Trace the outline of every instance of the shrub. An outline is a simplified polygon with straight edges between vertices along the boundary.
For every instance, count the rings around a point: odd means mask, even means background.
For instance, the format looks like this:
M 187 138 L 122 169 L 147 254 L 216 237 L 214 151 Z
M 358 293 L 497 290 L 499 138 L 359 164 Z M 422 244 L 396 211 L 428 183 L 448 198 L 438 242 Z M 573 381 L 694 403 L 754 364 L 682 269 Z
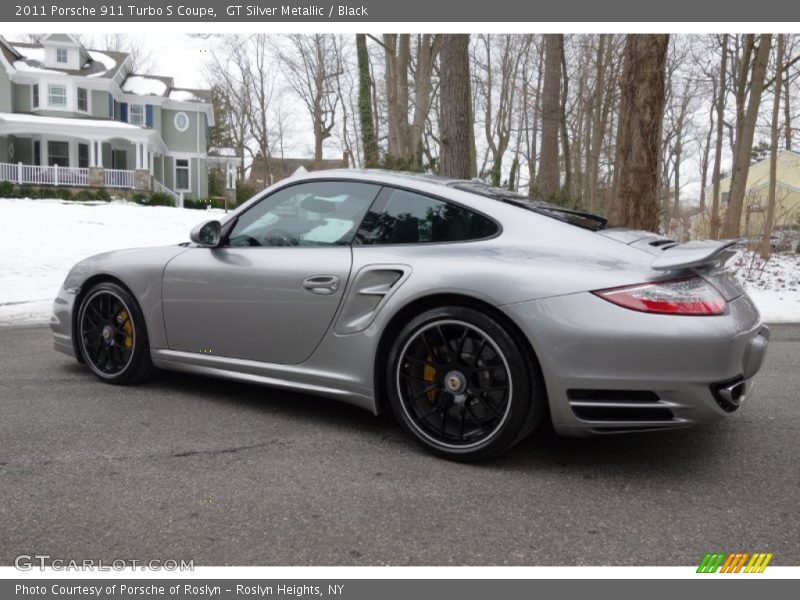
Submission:
M 80 201 L 92 201 L 97 199 L 95 194 L 92 190 L 88 189 L 81 189 L 74 194 L 73 199 Z
M 254 186 L 247 183 L 241 182 L 237 185 L 236 192 L 236 206 L 240 205 L 248 200 L 253 196 L 260 190 Z
M 165 193 L 159 192 L 155 192 L 150 196 L 148 204 L 154 206 L 169 206 L 171 207 L 175 205 L 174 199 L 169 195 Z
M 225 190 L 225 175 L 223 171 L 214 167 L 213 169 L 209 169 L 208 176 L 208 193 L 210 197 L 223 195 Z
M 0 184 L 0 197 L 7 198 L 11 198 L 15 197 L 14 186 L 13 182 L 7 181 L 2 181 Z
M 18 192 L 18 196 L 22 198 L 37 198 L 36 190 L 30 186 L 20 186 Z
M 193 209 L 204 209 L 208 206 L 204 202 L 188 199 L 184 199 L 184 205 L 183 203 L 184 208 Z
M 111 200 L 111 197 L 108 191 L 104 188 L 99 188 L 94 191 L 94 195 L 97 200 L 105 201 L 107 202 Z

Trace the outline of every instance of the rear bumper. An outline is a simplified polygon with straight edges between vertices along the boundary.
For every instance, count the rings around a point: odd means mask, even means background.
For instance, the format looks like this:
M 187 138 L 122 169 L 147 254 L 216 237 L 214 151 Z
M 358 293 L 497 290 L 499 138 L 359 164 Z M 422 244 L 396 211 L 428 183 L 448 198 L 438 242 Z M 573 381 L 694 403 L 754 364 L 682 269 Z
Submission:
M 687 317 L 639 313 L 616 306 L 588 293 L 584 293 L 503 306 L 505 310 L 526 333 L 538 356 L 546 383 L 552 420 L 556 431 L 566 435 L 583 435 L 673 428 L 715 421 L 730 415 L 749 399 L 753 377 L 762 366 L 770 334 L 749 298 L 745 295 L 730 302 L 726 314 L 712 317 Z

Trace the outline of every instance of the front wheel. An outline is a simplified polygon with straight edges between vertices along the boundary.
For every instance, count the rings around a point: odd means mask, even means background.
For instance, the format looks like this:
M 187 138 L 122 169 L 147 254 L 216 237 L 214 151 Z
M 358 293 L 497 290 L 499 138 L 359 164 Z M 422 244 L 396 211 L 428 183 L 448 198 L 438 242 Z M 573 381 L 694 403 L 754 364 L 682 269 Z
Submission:
M 521 439 L 542 420 L 545 402 L 541 376 L 507 328 L 484 313 L 466 307 L 444 307 L 426 311 L 410 321 L 398 335 L 389 355 L 386 378 L 389 398 L 394 414 L 407 431 L 425 447 L 446 458 L 465 461 L 485 459 L 499 454 Z
M 114 384 L 134 383 L 150 376 L 155 371 L 150 358 L 149 343 L 142 313 L 136 301 L 128 291 L 113 282 L 102 282 L 92 287 L 82 299 L 77 317 L 76 330 L 81 357 L 94 374 L 103 381 Z

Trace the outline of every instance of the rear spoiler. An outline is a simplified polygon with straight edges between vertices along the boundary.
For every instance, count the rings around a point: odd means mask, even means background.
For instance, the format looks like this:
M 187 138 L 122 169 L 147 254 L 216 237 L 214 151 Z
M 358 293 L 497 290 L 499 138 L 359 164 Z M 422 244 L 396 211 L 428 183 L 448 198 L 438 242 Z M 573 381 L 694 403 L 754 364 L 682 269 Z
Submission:
M 651 264 L 651 268 L 655 270 L 668 270 L 697 267 L 705 265 L 723 264 L 737 253 L 735 247 L 739 240 L 725 240 L 721 241 L 709 240 L 702 241 L 692 241 L 667 247 Z

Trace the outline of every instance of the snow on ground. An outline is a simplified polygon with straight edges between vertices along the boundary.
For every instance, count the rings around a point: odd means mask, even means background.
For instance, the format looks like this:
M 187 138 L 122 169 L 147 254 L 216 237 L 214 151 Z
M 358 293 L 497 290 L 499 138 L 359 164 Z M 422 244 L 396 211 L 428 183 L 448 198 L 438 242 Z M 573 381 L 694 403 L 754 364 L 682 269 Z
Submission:
M 222 214 L 220 210 L 207 211 L 166 207 L 147 207 L 125 202 L 71 202 L 52 200 L 0 199 L 0 221 L 3 226 L 0 236 L 0 324 L 43 323 L 49 320 L 53 299 L 71 267 L 80 260 L 94 254 L 116 249 L 172 244 L 187 241 L 191 228 L 197 223 Z
M 739 255 L 733 264 L 737 278 L 744 286 L 750 296 L 758 307 L 764 319 L 768 322 L 800 322 L 800 254 L 789 253 L 773 254 L 767 261 L 763 261 L 756 253 L 748 251 Z
M 0 237 L 0 324 L 48 322 L 52 300 L 70 268 L 78 261 L 93 254 L 116 249 L 171 244 L 187 241 L 189 232 L 196 223 L 223 213 L 219 210 L 205 211 L 164 207 L 146 207 L 124 202 L 70 202 L 55 200 L 0 199 L 0 218 L 4 228 Z M 775 254 L 765 263 L 751 253 L 744 253 L 734 263 L 737 278 L 742 282 L 767 322 L 800 322 L 800 254 Z

